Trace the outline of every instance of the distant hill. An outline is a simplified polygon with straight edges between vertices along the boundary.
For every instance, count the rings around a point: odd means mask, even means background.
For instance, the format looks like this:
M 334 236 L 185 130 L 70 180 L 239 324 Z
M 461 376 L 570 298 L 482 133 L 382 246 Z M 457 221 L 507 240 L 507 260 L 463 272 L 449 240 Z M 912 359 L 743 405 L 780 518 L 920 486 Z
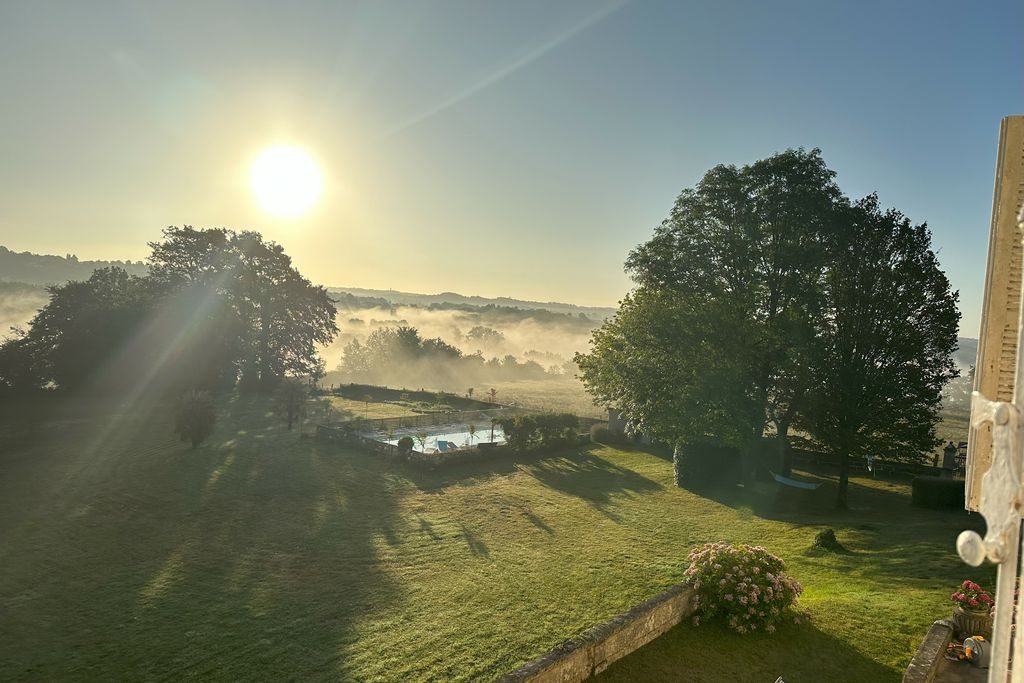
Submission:
M 333 294 L 350 294 L 356 297 L 382 299 L 396 305 L 413 305 L 425 307 L 434 304 L 448 304 L 478 306 L 486 306 L 490 305 L 526 309 L 537 309 L 566 314 L 575 315 L 581 313 L 594 320 L 601 320 L 613 316 L 617 309 L 609 307 L 592 307 L 556 302 L 541 302 L 515 299 L 506 297 L 490 298 L 478 296 L 471 296 L 450 292 L 435 294 L 423 294 L 404 292 L 393 290 L 382 290 L 348 287 L 328 287 L 328 291 Z
M 144 275 L 148 270 L 144 262 L 95 260 L 91 261 L 80 260 L 74 255 L 63 256 L 34 254 L 29 252 L 15 252 L 0 245 L 0 282 L 16 282 L 40 286 L 87 279 L 95 269 L 113 266 L 121 267 L 131 274 Z M 336 294 L 350 294 L 357 297 L 382 299 L 394 305 L 411 304 L 426 307 L 432 304 L 447 304 L 481 306 L 491 305 L 524 309 L 538 309 L 573 315 L 582 313 L 591 319 L 600 321 L 613 315 L 617 309 L 608 307 L 590 307 L 558 302 L 535 302 L 504 297 L 490 298 L 478 296 L 469 296 L 451 292 L 428 294 L 346 287 L 328 287 L 329 292 Z
M 94 270 L 112 266 L 120 267 L 131 274 L 144 275 L 148 270 L 143 262 L 121 261 L 81 261 L 74 255 L 63 256 L 34 254 L 29 252 L 15 252 L 0 245 L 0 282 L 17 282 L 35 285 L 57 284 L 72 280 L 83 280 L 88 278 Z
M 960 337 L 958 340 L 958 348 L 954 355 L 954 359 L 965 375 L 967 370 L 976 363 L 977 352 L 978 348 L 978 339 Z

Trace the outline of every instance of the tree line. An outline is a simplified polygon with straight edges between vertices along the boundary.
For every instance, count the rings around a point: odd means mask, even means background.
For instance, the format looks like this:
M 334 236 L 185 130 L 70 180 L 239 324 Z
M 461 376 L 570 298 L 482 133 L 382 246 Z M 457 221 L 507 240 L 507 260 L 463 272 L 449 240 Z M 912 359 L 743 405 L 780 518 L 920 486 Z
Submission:
M 870 456 L 913 461 L 934 447 L 942 387 L 959 374 L 951 357 L 957 346 L 958 298 L 938 264 L 926 224 L 915 225 L 899 211 L 882 208 L 876 194 L 854 201 L 843 195 L 819 150 L 789 150 L 746 166 L 720 165 L 708 171 L 695 187 L 684 190 L 652 238 L 629 253 L 625 269 L 636 286 L 622 301 L 618 313 L 594 332 L 591 352 L 575 356 L 583 382 L 596 401 L 622 409 L 634 430 L 673 444 L 711 438 L 741 451 L 748 474 L 765 434 L 776 434 L 782 474 L 790 474 L 788 434 L 798 428 L 840 460 L 839 506 L 846 506 L 850 458 Z
M 345 346 L 339 370 L 346 381 L 362 383 L 403 386 L 463 386 L 467 384 L 504 379 L 537 379 L 549 376 L 548 372 L 540 363 L 529 359 L 521 361 L 511 354 L 485 359 L 481 351 L 465 355 L 460 349 L 441 338 L 423 338 L 417 328 L 409 325 L 399 325 L 392 327 L 380 327 L 371 332 L 363 343 L 355 338 Z M 468 338 L 485 340 L 501 335 L 497 331 L 479 326 L 470 331 Z
M 284 377 L 322 376 L 324 367 L 315 347 L 330 342 L 337 333 L 334 305 L 324 288 L 313 284 L 299 273 L 280 245 L 264 240 L 258 232 L 219 229 L 198 230 L 186 226 L 166 228 L 161 241 L 151 243 L 147 275 L 131 274 L 121 267 L 98 268 L 88 279 L 48 287 L 49 300 L 24 329 L 15 330 L 0 346 L 0 386 L 10 391 L 47 388 L 71 391 L 123 392 L 133 388 L 164 389 L 222 389 L 235 386 L 265 390 L 274 389 Z

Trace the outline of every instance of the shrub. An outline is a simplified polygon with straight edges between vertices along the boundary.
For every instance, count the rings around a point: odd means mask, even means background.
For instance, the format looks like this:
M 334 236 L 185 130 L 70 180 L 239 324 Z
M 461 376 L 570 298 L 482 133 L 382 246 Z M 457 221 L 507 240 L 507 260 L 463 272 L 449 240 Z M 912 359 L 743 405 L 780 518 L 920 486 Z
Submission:
M 696 490 L 720 486 L 737 485 L 740 480 L 740 455 L 738 449 L 705 439 L 693 441 L 680 440 L 674 449 L 673 458 L 676 485 L 682 487 Z
M 602 444 L 623 444 L 627 442 L 626 436 L 620 432 L 612 431 L 605 423 L 596 423 L 590 427 L 590 437 L 592 442 Z
M 812 547 L 829 552 L 840 553 L 844 553 L 849 552 L 838 540 L 833 529 L 828 528 L 816 533 Z
M 690 565 L 685 574 L 692 583 L 696 594 L 694 624 L 698 625 L 701 618 L 723 618 L 731 628 L 741 633 L 762 629 L 773 633 L 776 625 L 789 614 L 799 624 L 802 615 L 796 611 L 797 599 L 803 589 L 799 583 L 784 573 L 785 562 L 761 546 L 735 545 L 720 542 L 705 544 L 691 551 L 688 558 Z
M 916 506 L 935 509 L 963 509 L 965 500 L 964 481 L 931 476 L 923 476 L 912 479 L 912 504 Z
M 184 398 L 179 406 L 176 418 L 175 431 L 182 441 L 190 442 L 193 450 L 195 449 L 212 434 L 216 420 L 216 413 L 213 401 L 208 393 L 201 391 L 190 391 Z
M 577 439 L 578 419 L 576 415 L 565 413 L 534 413 L 501 418 L 494 422 L 502 427 L 508 445 L 516 450 L 549 450 L 576 444 Z
M 414 441 L 412 437 L 408 436 L 403 436 L 398 440 L 397 445 L 398 451 L 402 453 L 408 453 L 412 450 L 414 445 Z

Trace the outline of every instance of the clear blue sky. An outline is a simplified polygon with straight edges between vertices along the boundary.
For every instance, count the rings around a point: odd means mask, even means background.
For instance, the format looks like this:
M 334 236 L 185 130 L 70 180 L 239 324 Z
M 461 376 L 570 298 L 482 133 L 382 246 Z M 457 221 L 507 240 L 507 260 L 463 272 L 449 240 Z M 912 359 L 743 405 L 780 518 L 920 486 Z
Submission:
M 1024 3 L 1020 2 L 507 2 L 226 3 L 222 2 L 6 2 L 0 6 L 0 243 L 18 250 L 138 259 L 165 224 L 256 228 L 282 243 L 308 277 L 325 284 L 473 293 L 612 306 L 629 286 L 620 266 L 628 250 L 649 236 L 679 192 L 715 163 L 744 163 L 793 146 L 819 147 L 851 197 L 877 190 L 883 202 L 931 225 L 943 265 L 962 295 L 963 334 L 977 336 L 999 118 L 1024 112 Z M 324 172 L 325 192 L 312 212 L 298 221 L 264 215 L 247 190 L 247 168 L 255 154 L 271 144 L 300 144 Z

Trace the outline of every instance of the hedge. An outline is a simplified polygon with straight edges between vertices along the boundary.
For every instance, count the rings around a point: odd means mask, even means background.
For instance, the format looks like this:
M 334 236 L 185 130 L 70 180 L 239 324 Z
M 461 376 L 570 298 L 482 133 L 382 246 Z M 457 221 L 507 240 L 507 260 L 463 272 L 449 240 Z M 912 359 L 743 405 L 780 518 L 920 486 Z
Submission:
M 591 426 L 590 431 L 590 437 L 592 442 L 599 444 L 623 444 L 628 443 L 627 437 L 620 432 L 610 430 L 606 424 L 600 423 L 596 423 Z
M 579 421 L 576 415 L 568 413 L 534 413 L 500 418 L 495 421 L 502 429 L 509 446 L 517 450 L 545 450 L 576 444 Z
M 921 476 L 912 479 L 912 504 L 916 506 L 935 509 L 964 509 L 965 499 L 965 484 L 963 480 L 930 476 Z
M 673 460 L 676 484 L 681 487 L 692 489 L 703 489 L 711 487 L 735 485 L 739 483 L 741 460 L 739 450 L 734 447 L 726 446 L 714 441 L 704 439 L 691 442 L 680 440 L 674 449 Z

